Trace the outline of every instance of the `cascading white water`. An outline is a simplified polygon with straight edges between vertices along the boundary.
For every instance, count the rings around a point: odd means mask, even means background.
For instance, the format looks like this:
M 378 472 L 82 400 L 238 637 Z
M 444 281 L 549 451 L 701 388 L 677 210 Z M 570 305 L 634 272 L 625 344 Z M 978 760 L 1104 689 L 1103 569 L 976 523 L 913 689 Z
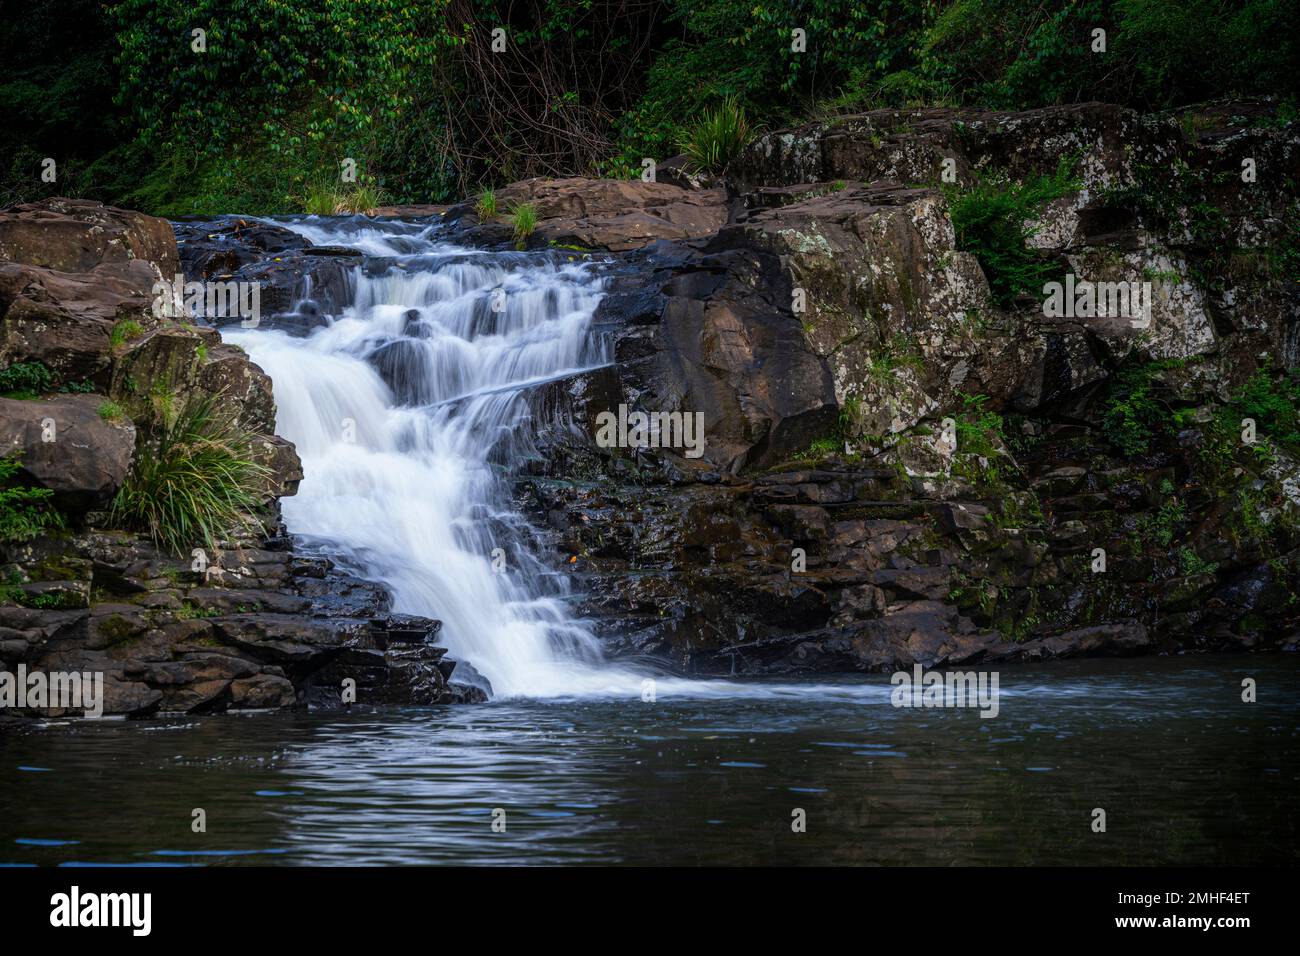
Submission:
M 494 449 L 514 450 L 529 433 L 528 386 L 605 362 L 600 345 L 586 333 L 601 285 L 586 263 L 561 263 L 503 255 L 474 255 L 424 239 L 367 234 L 340 237 L 323 226 L 297 225 L 315 242 L 345 242 L 373 255 L 395 256 L 387 269 L 355 272 L 353 302 L 333 322 L 302 339 L 278 331 L 229 333 L 274 380 L 279 432 L 295 442 L 306 475 L 298 495 L 282 501 L 285 520 L 292 531 L 336 550 L 351 564 L 390 587 L 396 611 L 431 615 L 443 620 L 442 638 L 454 654 L 470 661 L 490 680 L 498 696 L 567 694 L 599 674 L 600 649 L 588 629 L 569 612 L 563 601 L 566 581 L 544 568 L 511 530 L 520 519 L 511 513 Z
M 532 386 L 606 363 L 603 345 L 587 332 L 602 290 L 591 264 L 508 254 L 487 254 L 443 244 L 400 224 L 307 220 L 287 224 L 317 244 L 345 244 L 381 261 L 353 270 L 353 303 L 305 338 L 280 331 L 225 329 L 224 338 L 243 347 L 274 381 L 278 433 L 295 442 L 305 473 L 297 495 L 281 501 L 288 530 L 391 589 L 395 611 L 436 617 L 444 622 L 439 641 L 489 678 L 496 696 L 640 695 L 645 673 L 605 663 L 598 642 L 567 605 L 568 582 L 531 553 L 523 517 L 511 511 L 505 472 L 529 447 Z M 697 696 L 843 694 L 845 688 L 659 679 L 656 692 Z

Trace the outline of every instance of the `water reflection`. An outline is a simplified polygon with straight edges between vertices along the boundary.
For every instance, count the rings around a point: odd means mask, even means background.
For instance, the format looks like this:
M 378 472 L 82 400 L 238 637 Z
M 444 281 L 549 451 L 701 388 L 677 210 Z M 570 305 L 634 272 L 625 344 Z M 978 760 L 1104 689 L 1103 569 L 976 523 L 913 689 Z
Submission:
M 97 863 L 234 865 L 458 863 L 803 864 L 1294 864 L 1300 678 L 1291 658 L 1275 656 L 1090 662 L 1003 670 L 1000 716 L 982 721 L 975 711 L 897 710 L 877 701 L 764 699 L 510 702 L 471 707 L 324 715 L 227 717 L 148 724 L 83 723 L 0 737 L 0 864 Z M 1240 702 L 1241 677 L 1259 681 L 1260 703 Z M 1095 807 L 1107 810 L 1107 833 L 1090 831 Z M 191 832 L 193 809 L 206 810 L 207 833 Z M 792 833 L 792 812 L 805 810 L 808 831 Z M 496 809 L 505 811 L 505 833 L 492 832 Z

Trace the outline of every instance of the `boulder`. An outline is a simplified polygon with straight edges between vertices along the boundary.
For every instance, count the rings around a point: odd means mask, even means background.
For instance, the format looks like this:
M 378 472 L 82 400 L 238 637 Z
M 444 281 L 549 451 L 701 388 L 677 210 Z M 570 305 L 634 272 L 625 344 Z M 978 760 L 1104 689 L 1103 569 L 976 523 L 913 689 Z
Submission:
M 497 213 L 489 223 L 480 223 L 471 201 L 453 207 L 445 213 L 448 220 L 459 220 L 468 241 L 487 239 L 503 243 L 511 240 L 511 210 L 518 205 L 531 203 L 537 210 L 537 227 L 530 245 L 571 245 L 589 249 L 624 251 L 641 248 L 659 239 L 691 239 L 712 235 L 727 220 L 726 195 L 722 188 L 688 189 L 669 183 L 578 178 L 560 179 L 535 178 L 512 184 L 496 192 Z
M 111 362 L 110 339 L 115 324 L 130 319 L 143 327 L 150 319 L 154 273 L 151 264 L 138 260 L 101 265 L 87 273 L 66 273 L 39 266 L 0 261 L 0 364 L 38 361 L 46 364 L 62 380 L 70 382 L 88 381 L 105 387 Z
M 0 438 L 5 454 L 19 453 L 22 474 L 35 484 L 54 491 L 56 507 L 80 513 L 109 503 L 128 473 L 135 444 L 135 427 L 127 421 L 108 421 L 98 413 L 105 397 L 97 395 L 63 395 L 42 401 L 22 401 L 0 398 Z
M 111 207 L 92 200 L 56 198 L 12 207 L 0 215 L 0 259 L 67 273 L 92 272 L 99 266 L 139 261 L 149 264 L 155 278 L 170 281 L 181 270 L 171 223 L 138 212 Z

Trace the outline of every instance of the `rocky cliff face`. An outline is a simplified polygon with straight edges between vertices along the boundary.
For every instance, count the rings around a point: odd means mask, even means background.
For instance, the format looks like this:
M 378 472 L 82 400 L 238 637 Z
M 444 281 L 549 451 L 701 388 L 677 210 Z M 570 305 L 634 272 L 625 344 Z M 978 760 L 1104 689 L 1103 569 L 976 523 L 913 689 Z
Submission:
M 293 494 L 302 473 L 293 445 L 274 435 L 275 406 L 270 381 L 238 348 L 222 344 L 216 329 L 154 314 L 155 282 L 171 283 L 182 270 L 176 240 L 168 222 L 88 201 L 55 200 L 0 212 L 0 368 L 37 382 L 22 395 L 0 399 L 0 434 L 19 464 L 16 485 L 49 489 L 64 527 L 0 545 L 0 670 L 104 672 L 106 714 L 130 716 L 339 704 L 342 681 L 354 679 L 359 703 L 422 703 L 482 698 L 482 692 L 448 682 L 454 665 L 430 642 L 439 622 L 393 614 L 383 589 L 345 576 L 323 559 L 296 555 L 278 520 L 278 497 Z M 216 396 L 218 411 L 254 435 L 251 452 L 264 468 L 263 506 L 243 531 L 211 548 L 197 539 L 192 555 L 162 551 L 146 536 L 115 528 L 107 509 L 134 464 L 154 450 L 133 420 L 144 423 L 158 403 L 174 408 L 195 395 Z M 25 715 L 60 715 L 47 707 Z
M 521 491 L 556 532 L 558 550 L 590 587 L 588 607 L 615 649 L 703 673 L 871 670 L 983 660 L 1295 646 L 1300 590 L 1296 564 L 1297 473 L 1294 387 L 1285 373 L 1297 364 L 1300 132 L 1259 103 L 1218 105 L 1176 116 L 1142 116 L 1100 103 L 1014 114 L 887 110 L 763 135 L 728 167 L 729 195 L 664 185 L 627 187 L 623 220 L 694 197 L 727 207 L 723 226 L 681 240 L 658 234 L 616 259 L 597 325 L 615 340 L 615 366 L 568 383 L 540 400 L 571 405 L 577 428 L 555 430 L 552 454 Z M 958 241 L 952 209 L 971 190 L 1059 175 L 1066 187 L 1025 216 L 1023 252 L 1042 274 L 1094 283 L 1150 284 L 1150 314 L 1051 315 L 1038 288 L 1006 295 L 995 258 Z M 598 448 L 596 416 L 621 404 L 648 412 L 703 413 L 708 442 L 699 461 L 672 451 Z M 466 212 L 462 235 L 484 237 Z M 603 245 L 626 250 L 628 236 Z

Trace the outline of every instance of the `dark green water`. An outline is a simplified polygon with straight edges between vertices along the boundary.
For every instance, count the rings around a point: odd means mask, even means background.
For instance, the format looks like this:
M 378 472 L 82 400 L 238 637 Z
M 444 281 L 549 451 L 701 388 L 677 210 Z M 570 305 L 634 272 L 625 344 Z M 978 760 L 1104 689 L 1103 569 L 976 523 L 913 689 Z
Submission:
M 716 700 L 502 702 L 480 706 L 326 715 L 256 716 L 64 725 L 0 736 L 0 864 L 560 864 L 1001 864 L 1116 865 L 1295 864 L 1300 843 L 1295 814 L 1300 773 L 1300 660 L 1277 655 L 1083 662 L 1001 670 L 1000 714 L 988 720 L 969 710 L 907 710 L 890 707 L 885 677 L 861 681 L 878 689 L 855 702 L 754 697 Z M 1258 703 L 1240 702 L 1242 677 L 1258 681 Z M 207 833 L 191 832 L 192 809 L 206 810 Z M 1091 832 L 1092 809 L 1107 813 L 1107 833 Z M 505 810 L 506 832 L 492 832 L 493 808 Z M 806 811 L 807 832 L 791 832 L 795 809 Z

